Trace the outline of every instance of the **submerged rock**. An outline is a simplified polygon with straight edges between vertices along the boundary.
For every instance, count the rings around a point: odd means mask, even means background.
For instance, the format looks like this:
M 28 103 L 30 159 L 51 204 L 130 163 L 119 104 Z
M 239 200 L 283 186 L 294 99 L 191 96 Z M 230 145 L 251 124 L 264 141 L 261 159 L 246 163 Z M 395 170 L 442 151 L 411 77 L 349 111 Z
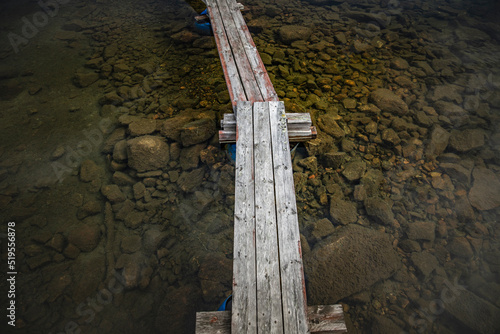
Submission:
M 69 243 L 72 244 L 82 251 L 85 252 L 89 252 L 95 249 L 99 243 L 101 238 L 101 232 L 100 228 L 96 225 L 92 224 L 78 224 L 69 231 L 67 239 Z
M 176 289 L 172 287 L 168 290 L 164 298 L 159 307 L 155 322 L 156 329 L 161 333 L 195 333 L 196 312 L 201 301 L 201 293 L 198 287 L 191 285 L 185 285 Z
M 425 151 L 426 156 L 430 159 L 434 159 L 443 153 L 448 145 L 450 136 L 450 133 L 438 125 L 436 125 L 432 130 L 429 142 L 427 144 Z
M 68 294 L 75 304 L 79 304 L 91 296 L 95 296 L 96 292 L 100 291 L 99 286 L 103 283 L 105 276 L 105 256 L 98 252 L 96 252 L 89 254 L 82 254 L 77 258 L 72 267 L 72 275 L 74 282 L 70 287 L 70 291 Z
M 397 115 L 404 115 L 408 113 L 409 109 L 406 103 L 398 96 L 388 89 L 380 88 L 372 92 L 370 96 L 371 99 L 376 105 L 379 108 L 383 111 L 393 113 Z
M 474 149 L 481 148 L 485 143 L 484 139 L 485 135 L 484 131 L 480 129 L 468 129 L 461 131 L 457 130 L 453 130 L 450 137 L 449 142 L 450 147 L 455 150 L 459 152 L 466 152 Z
M 411 254 L 411 259 L 414 265 L 419 272 L 426 277 L 434 271 L 439 265 L 439 263 L 435 256 L 428 251 L 421 252 L 415 252 Z
M 415 222 L 413 223 L 409 222 L 407 234 L 409 239 L 414 240 L 419 240 L 434 241 L 435 237 L 435 223 L 431 222 Z
M 181 167 L 183 170 L 187 170 L 195 168 L 198 166 L 200 159 L 200 155 L 201 151 L 205 148 L 205 144 L 200 144 L 185 148 L 181 150 L 179 162 Z
M 86 160 L 82 162 L 80 170 L 80 180 L 83 182 L 90 182 L 98 179 L 103 173 L 103 169 L 96 164 L 93 160 Z
M 123 269 L 121 273 L 122 279 L 122 283 L 126 289 L 132 289 L 138 286 L 140 282 L 142 269 L 146 267 L 146 259 L 142 253 L 137 252 L 132 254 L 121 254 L 116 263 L 115 266 L 116 269 Z
M 90 72 L 86 73 L 79 72 L 77 73 L 76 73 L 74 78 L 74 82 L 77 87 L 84 88 L 89 86 L 95 82 L 99 79 L 99 74 L 94 72 Z
M 391 67 L 398 70 L 405 70 L 409 68 L 409 66 L 408 62 L 404 59 L 400 57 L 399 57 L 392 59 L 390 65 L 391 63 Z
M 447 248 L 453 256 L 455 256 L 463 258 L 467 260 L 471 259 L 473 257 L 474 253 L 470 244 L 468 240 L 464 237 L 456 237 L 450 241 Z
M 353 181 L 358 180 L 363 176 L 365 172 L 367 167 L 365 162 L 360 160 L 355 160 L 357 161 L 353 161 L 346 164 L 342 173 L 349 181 Z
M 191 121 L 193 119 L 189 116 L 179 116 L 171 118 L 165 120 L 161 129 L 161 134 L 167 138 L 175 141 L 180 142 L 181 138 L 181 130 L 183 126 Z
M 182 190 L 186 192 L 190 192 L 194 190 L 199 186 L 201 185 L 205 173 L 205 169 L 203 168 L 199 168 L 188 172 L 183 172 L 177 181 L 177 183 Z
M 321 130 L 328 134 L 336 139 L 340 139 L 344 137 L 345 133 L 343 129 L 339 126 L 335 120 L 335 116 L 330 114 L 326 114 L 318 118 L 318 124 Z
M 394 146 L 398 145 L 401 141 L 401 140 L 397 133 L 393 129 L 389 128 L 383 130 L 381 136 L 383 141 L 389 144 Z
M 307 27 L 295 25 L 288 25 L 280 27 L 278 34 L 282 42 L 289 44 L 297 40 L 302 40 L 307 41 L 312 34 L 312 30 Z
M 201 285 L 202 292 L 204 300 L 208 302 L 215 300 L 220 297 L 224 298 L 224 294 L 231 283 L 232 279 L 232 261 L 227 258 L 221 253 L 210 253 L 202 261 L 198 275 Z
M 386 225 L 392 225 L 394 221 L 394 215 L 392 211 L 391 206 L 388 201 L 383 199 L 379 197 L 368 197 L 364 202 L 364 204 L 367 214 L 371 217 L 375 219 L 379 222 Z
M 356 222 L 357 220 L 357 210 L 355 204 L 344 200 L 332 197 L 330 205 L 330 215 L 335 223 L 345 225 Z
M 128 165 L 139 172 L 143 172 L 157 170 L 166 167 L 169 160 L 169 146 L 163 139 L 157 136 L 142 136 L 127 141 Z
M 473 185 L 468 195 L 469 201 L 472 206 L 479 210 L 490 210 L 500 206 L 500 181 L 494 172 L 486 168 L 478 167 L 472 171 L 473 179 Z
M 344 163 L 346 155 L 348 155 L 344 152 L 327 152 L 329 153 L 325 153 L 321 158 L 321 161 L 324 167 L 326 167 L 336 169 L 340 168 L 343 163 Z
M 397 271 L 401 264 L 399 256 L 393 248 L 391 241 L 386 233 L 369 229 L 355 224 L 351 224 L 341 229 L 336 233 L 319 244 L 308 254 L 304 258 L 305 271 L 308 283 L 307 290 L 313 304 L 333 304 L 346 297 L 369 288 L 378 281 L 389 277 Z
M 112 203 L 124 202 L 126 199 L 125 195 L 123 193 L 119 187 L 119 186 L 115 184 L 110 184 L 112 185 L 106 185 L 101 188 L 101 193 Z
M 491 334 L 500 332 L 500 319 L 498 316 L 500 313 L 500 309 L 487 301 L 479 297 L 467 289 L 456 282 L 454 284 L 446 280 L 447 290 L 446 298 L 444 300 L 446 311 L 461 322 L 478 333 L 486 333 Z
M 312 236 L 314 240 L 319 241 L 324 238 L 334 233 L 335 229 L 332 223 L 327 218 L 323 218 L 314 223 L 312 228 L 311 235 Z
M 215 121 L 211 119 L 207 118 L 203 118 L 189 123 L 184 125 L 180 130 L 180 134 L 182 145 L 186 147 L 194 145 L 205 141 L 209 139 L 216 134 L 216 128 Z
M 135 120 L 129 124 L 129 131 L 130 135 L 135 137 L 136 136 L 147 135 L 153 133 L 156 129 L 156 120 L 152 119 L 137 119 Z
M 371 333 L 374 334 L 400 333 L 404 333 L 403 329 L 394 323 L 391 319 L 386 316 L 382 316 L 376 315 L 373 320 L 371 329 Z

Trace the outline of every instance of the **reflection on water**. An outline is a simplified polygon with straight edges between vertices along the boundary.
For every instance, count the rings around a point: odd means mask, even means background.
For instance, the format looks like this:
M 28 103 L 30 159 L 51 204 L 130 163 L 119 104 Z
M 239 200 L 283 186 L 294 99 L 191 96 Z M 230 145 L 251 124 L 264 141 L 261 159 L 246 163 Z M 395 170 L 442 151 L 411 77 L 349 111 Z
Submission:
M 194 10 L 182 1 L 94 1 L 2 3 L 2 30 L 0 78 L 1 115 L 0 206 L 2 221 L 2 260 L 7 266 L 6 238 L 8 222 L 16 222 L 16 333 L 194 333 L 194 312 L 214 309 L 231 293 L 234 190 L 234 167 L 225 148 L 217 144 L 217 124 L 223 114 L 232 110 L 213 38 L 193 29 Z M 288 112 L 309 112 L 318 129 L 318 138 L 297 147 L 294 157 L 294 176 L 302 238 L 309 305 L 343 303 L 350 333 L 494 333 L 500 331 L 500 249 L 498 219 L 500 203 L 499 119 L 500 95 L 498 5 L 493 1 L 425 1 L 359 0 L 247 1 L 244 15 L 276 89 Z M 7 292 L 10 286 L 2 279 L 1 290 Z M 2 293 L 2 305 L 8 305 L 7 293 Z M 2 328 L 13 330 L 4 320 Z

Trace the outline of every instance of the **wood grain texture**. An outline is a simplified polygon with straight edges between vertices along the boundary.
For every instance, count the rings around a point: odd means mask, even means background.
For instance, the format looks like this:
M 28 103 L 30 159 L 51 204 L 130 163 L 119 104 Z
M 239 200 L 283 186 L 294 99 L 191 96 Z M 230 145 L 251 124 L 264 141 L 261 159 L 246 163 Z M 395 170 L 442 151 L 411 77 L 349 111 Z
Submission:
M 237 67 L 226 33 L 218 5 L 216 0 L 206 0 L 207 7 L 219 55 L 230 97 L 234 107 L 236 106 L 236 101 L 245 101 L 246 98 Z
M 307 309 L 309 329 L 311 333 L 332 334 L 347 333 L 347 329 L 344 320 L 342 305 L 338 304 L 333 305 L 326 305 L 308 306 Z M 196 334 L 231 334 L 230 317 L 230 311 L 215 311 L 213 312 L 198 312 L 196 317 L 197 321 L 196 328 Z
M 256 81 L 260 89 L 264 101 L 278 101 L 278 97 L 271 82 L 262 60 L 242 15 L 236 0 L 219 0 L 222 1 L 227 1 L 229 7 L 233 9 L 233 15 L 238 34 L 241 40 L 244 41 L 246 55 L 250 63 Z
M 323 305 L 311 306 L 307 307 L 307 314 L 311 333 L 319 332 L 324 333 L 344 333 L 348 331 L 345 324 L 343 310 L 342 305 L 338 304 L 334 305 Z
M 287 126 L 289 130 L 293 128 L 301 128 L 308 127 L 312 126 L 311 118 L 309 113 L 284 113 L 287 120 Z M 235 114 L 231 113 L 225 113 L 221 122 L 221 126 L 225 129 L 235 128 L 236 124 L 236 119 Z
M 226 0 L 219 0 L 217 3 L 224 27 L 227 39 L 231 47 L 232 53 L 237 65 L 240 78 L 246 96 L 246 100 L 253 102 L 259 101 L 263 101 L 263 98 L 254 76 L 253 71 L 245 50 L 248 46 L 248 41 L 241 39 L 238 31 L 239 27 L 235 21 L 234 14 L 236 13 L 240 15 L 239 9 L 230 8 Z
M 288 136 L 284 106 L 284 102 L 269 102 L 272 145 L 272 155 L 274 167 L 276 205 L 280 261 L 284 323 L 285 333 L 309 333 L 306 312 L 306 305 L 305 284 L 303 272 L 301 249 L 292 167 Z
M 291 143 L 296 142 L 304 142 L 308 141 L 317 137 L 316 127 L 310 127 L 309 130 L 289 130 L 288 132 L 289 136 L 289 140 Z M 236 143 L 236 129 L 231 130 L 219 130 L 219 143 L 224 144 Z
M 257 272 L 257 297 L 258 333 L 272 333 L 279 334 L 283 332 L 281 292 L 277 227 L 276 222 L 276 207 L 274 189 L 274 176 L 271 146 L 271 132 L 269 114 L 269 104 L 256 102 L 253 107 L 254 129 L 255 197 L 256 244 Z
M 231 311 L 217 311 L 213 312 L 196 312 L 196 325 L 195 334 L 227 334 L 231 333 Z
M 312 122 L 309 114 L 305 113 L 286 113 L 288 134 L 290 142 L 304 142 L 316 138 L 317 132 L 315 127 L 311 126 Z M 231 143 L 235 143 L 236 139 L 236 122 L 235 115 L 230 113 L 226 113 L 221 121 L 221 126 L 223 129 L 219 131 L 219 142 L 222 144 Z
M 253 129 L 252 104 L 248 102 L 238 102 L 237 106 L 238 112 L 238 118 L 236 150 L 235 185 L 234 239 L 233 282 L 232 333 L 246 333 L 250 334 L 257 333 L 256 294 L 256 266 L 255 243 L 255 196 L 253 163 Z

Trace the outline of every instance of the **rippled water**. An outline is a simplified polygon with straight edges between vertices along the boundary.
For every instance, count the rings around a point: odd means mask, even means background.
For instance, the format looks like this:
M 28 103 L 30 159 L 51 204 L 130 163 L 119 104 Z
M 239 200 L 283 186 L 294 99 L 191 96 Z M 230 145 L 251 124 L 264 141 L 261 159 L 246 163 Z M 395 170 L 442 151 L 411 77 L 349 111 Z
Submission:
M 2 260 L 2 306 L 15 299 L 16 329 L 2 319 L 2 333 L 193 333 L 196 311 L 214 310 L 231 293 L 234 190 L 234 168 L 226 147 L 218 144 L 217 127 L 224 112 L 233 112 L 213 38 L 193 27 L 194 10 L 182 1 L 73 1 L 60 2 L 13 1 L 0 4 L 2 38 L 0 44 L 0 196 Z M 299 145 L 294 152 L 294 174 L 309 305 L 343 303 L 349 333 L 498 333 L 500 326 L 500 250 L 498 218 L 500 203 L 499 117 L 500 97 L 498 4 L 493 1 L 416 1 L 368 0 L 250 1 L 244 1 L 244 15 L 276 90 L 288 112 L 309 112 L 318 131 L 317 139 Z M 15 268 L 9 270 L 7 244 L 15 231 Z

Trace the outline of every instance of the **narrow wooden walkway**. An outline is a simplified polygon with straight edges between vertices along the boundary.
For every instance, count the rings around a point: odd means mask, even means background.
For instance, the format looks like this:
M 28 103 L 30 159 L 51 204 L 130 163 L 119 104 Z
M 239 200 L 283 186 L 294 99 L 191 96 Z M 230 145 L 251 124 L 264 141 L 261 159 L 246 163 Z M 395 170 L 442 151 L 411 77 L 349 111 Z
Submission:
M 246 24 L 241 13 L 242 5 L 233 0 L 203 0 L 207 5 L 210 19 L 225 76 L 233 106 L 236 106 L 237 102 L 242 101 L 248 101 L 252 102 L 263 101 L 278 101 L 278 97 L 275 91 Z
M 342 307 L 337 305 L 307 307 L 300 240 L 289 138 L 304 140 L 314 137 L 315 132 L 308 114 L 285 114 L 284 102 L 279 102 L 240 11 L 241 5 L 234 0 L 205 0 L 207 6 L 232 102 L 234 107 L 234 115 L 225 117 L 223 123 L 224 129 L 221 133 L 221 142 L 236 141 L 234 238 L 233 287 L 232 312 L 198 312 L 196 334 L 224 333 L 243 334 L 336 333 L 346 332 Z

